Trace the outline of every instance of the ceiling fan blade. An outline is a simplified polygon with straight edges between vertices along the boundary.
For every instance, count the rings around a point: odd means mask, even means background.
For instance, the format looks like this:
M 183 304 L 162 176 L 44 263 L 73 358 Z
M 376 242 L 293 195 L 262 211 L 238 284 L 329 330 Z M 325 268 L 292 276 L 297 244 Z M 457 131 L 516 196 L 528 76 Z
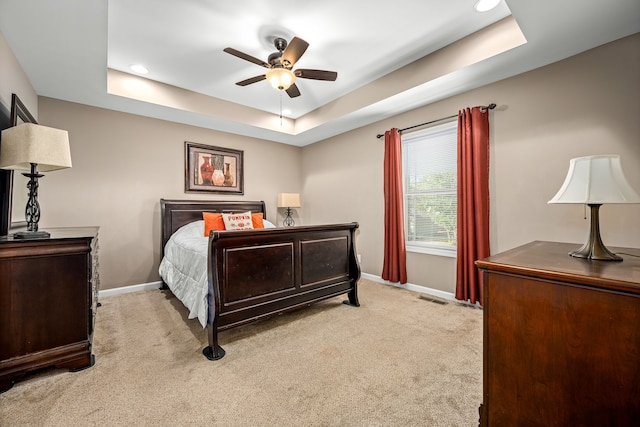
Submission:
M 297 62 L 307 49 L 309 45 L 306 41 L 298 37 L 294 37 L 284 50 L 281 57 L 281 62 L 285 67 L 290 69 Z
M 242 86 L 246 86 L 266 79 L 266 75 L 259 75 L 236 83 L 236 85 Z
M 331 81 L 335 81 L 337 78 L 337 72 L 331 71 L 322 70 L 306 69 L 298 69 L 293 72 L 296 77 L 309 79 Z
M 270 68 L 270 65 L 264 61 L 252 56 L 245 53 L 229 47 L 225 48 L 223 51 L 230 54 L 245 60 L 256 64 L 266 68 Z
M 294 98 L 300 96 L 300 92 L 298 88 L 294 82 L 287 90 L 286 88 L 286 93 L 290 96 L 288 97 Z

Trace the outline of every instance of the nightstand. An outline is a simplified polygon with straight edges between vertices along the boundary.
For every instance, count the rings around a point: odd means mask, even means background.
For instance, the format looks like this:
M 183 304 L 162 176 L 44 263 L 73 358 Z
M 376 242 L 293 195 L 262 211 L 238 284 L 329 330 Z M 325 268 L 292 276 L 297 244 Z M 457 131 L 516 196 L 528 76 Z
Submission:
M 476 262 L 484 277 L 484 394 L 480 422 L 482 426 L 550 425 L 559 426 L 615 426 L 638 425 L 640 412 L 640 249 L 610 248 L 615 252 L 624 253 L 622 262 L 591 260 L 571 257 L 567 254 L 580 245 L 574 244 L 536 241 Z
M 0 237 L 0 392 L 8 389 L 28 372 L 48 367 L 64 368 L 73 371 L 84 369 L 93 365 L 92 340 L 94 319 L 97 301 L 98 277 L 97 273 L 98 259 L 97 247 L 98 227 L 78 228 L 47 228 L 52 237 L 46 239 L 26 240 L 13 239 L 11 235 Z

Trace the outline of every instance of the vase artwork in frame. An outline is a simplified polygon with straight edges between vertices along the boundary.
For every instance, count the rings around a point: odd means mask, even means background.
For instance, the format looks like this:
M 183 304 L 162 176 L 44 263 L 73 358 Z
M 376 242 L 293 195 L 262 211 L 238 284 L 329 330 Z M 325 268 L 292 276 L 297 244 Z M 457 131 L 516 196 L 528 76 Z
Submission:
M 185 141 L 185 192 L 202 192 L 223 193 L 244 194 L 243 189 L 243 151 L 194 143 Z

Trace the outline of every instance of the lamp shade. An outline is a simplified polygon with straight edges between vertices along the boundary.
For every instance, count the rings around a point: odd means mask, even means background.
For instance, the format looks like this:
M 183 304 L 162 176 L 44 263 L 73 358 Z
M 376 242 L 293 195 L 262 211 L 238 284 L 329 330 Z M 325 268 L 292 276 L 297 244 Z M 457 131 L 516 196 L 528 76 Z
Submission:
M 289 88 L 295 81 L 295 77 L 294 73 L 290 70 L 285 68 L 270 68 L 266 73 L 266 78 L 275 89 L 281 90 L 285 90 Z
M 563 184 L 557 193 L 548 203 L 608 204 L 625 203 L 640 203 L 640 196 L 631 186 L 625 177 L 622 169 L 619 155 L 595 155 L 571 159 L 568 173 Z
M 2 131 L 2 140 L 0 146 L 0 169 L 29 170 L 32 163 L 37 164 L 39 171 L 43 172 L 72 167 L 67 131 L 43 126 L 31 123 L 25 123 L 20 125 L 8 128 Z
M 300 194 L 296 193 L 278 193 L 277 205 L 278 207 L 289 208 L 297 208 L 301 207 Z

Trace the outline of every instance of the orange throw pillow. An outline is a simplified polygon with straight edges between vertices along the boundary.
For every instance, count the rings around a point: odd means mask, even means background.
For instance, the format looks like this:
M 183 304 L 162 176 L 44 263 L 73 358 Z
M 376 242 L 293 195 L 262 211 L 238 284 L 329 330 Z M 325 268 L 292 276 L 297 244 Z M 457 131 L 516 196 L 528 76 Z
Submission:
M 222 231 L 225 230 L 225 225 L 223 219 L 222 214 L 218 213 L 203 212 L 204 226 L 204 236 L 207 237 L 209 236 L 211 230 L 218 230 Z
M 215 230 L 222 231 L 226 230 L 223 217 L 221 213 L 203 212 L 204 226 L 204 236 L 207 237 L 209 236 L 211 230 Z M 251 213 L 252 220 L 252 224 L 254 229 L 259 228 L 264 228 L 263 213 Z
M 252 213 L 252 218 L 253 228 L 255 229 L 260 228 L 264 228 L 263 217 L 263 213 Z

